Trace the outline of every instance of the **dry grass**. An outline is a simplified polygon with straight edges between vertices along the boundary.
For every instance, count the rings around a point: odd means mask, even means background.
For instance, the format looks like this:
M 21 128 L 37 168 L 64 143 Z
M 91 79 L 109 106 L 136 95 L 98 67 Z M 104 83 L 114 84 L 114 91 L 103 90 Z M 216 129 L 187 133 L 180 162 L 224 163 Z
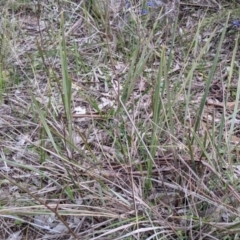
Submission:
M 167 1 L 159 8 L 146 8 L 148 14 L 142 15 L 141 1 L 131 1 L 131 9 L 121 2 L 100 8 L 101 1 L 86 4 L 82 1 L 1 1 L 0 70 L 0 156 L 0 239 L 152 239 L 239 239 L 239 201 L 239 118 L 238 107 L 240 91 L 239 78 L 239 30 L 233 23 L 240 7 L 237 2 L 212 0 L 196 5 L 191 0 L 171 3 Z

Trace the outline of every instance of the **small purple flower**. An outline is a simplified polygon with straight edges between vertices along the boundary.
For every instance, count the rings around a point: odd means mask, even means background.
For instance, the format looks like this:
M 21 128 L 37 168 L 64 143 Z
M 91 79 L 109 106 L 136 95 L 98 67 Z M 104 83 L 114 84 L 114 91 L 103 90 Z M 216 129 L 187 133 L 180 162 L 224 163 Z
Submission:
M 128 10 L 131 6 L 131 3 L 128 1 L 126 1 L 126 7 Z
M 240 20 L 234 20 L 232 23 L 234 26 L 235 27 L 240 27 Z
M 154 7 L 154 3 L 152 1 L 148 1 L 147 4 L 148 7 Z
M 148 10 L 146 9 L 142 9 L 140 15 L 147 15 L 148 14 Z

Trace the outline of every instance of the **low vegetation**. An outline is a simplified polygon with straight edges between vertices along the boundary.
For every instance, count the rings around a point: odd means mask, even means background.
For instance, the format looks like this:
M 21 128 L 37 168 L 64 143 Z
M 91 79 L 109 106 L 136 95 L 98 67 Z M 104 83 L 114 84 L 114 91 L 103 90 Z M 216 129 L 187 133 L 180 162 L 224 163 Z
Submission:
M 80 239 L 84 240 L 111 239 L 218 239 L 231 240 L 240 238 L 240 191 L 239 186 L 240 172 L 239 145 L 240 141 L 239 116 L 240 75 L 239 56 L 240 3 L 236 1 L 211 0 L 198 2 L 189 0 L 175 1 L 123 1 L 119 0 L 79 1 L 58 0 L 60 1 L 1 0 L 0 5 L 0 142 L 0 239 Z

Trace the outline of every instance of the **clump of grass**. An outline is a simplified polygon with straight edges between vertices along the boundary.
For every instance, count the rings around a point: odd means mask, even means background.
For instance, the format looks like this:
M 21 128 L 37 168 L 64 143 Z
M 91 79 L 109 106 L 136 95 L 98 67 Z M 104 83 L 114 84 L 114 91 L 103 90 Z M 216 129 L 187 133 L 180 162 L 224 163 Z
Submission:
M 159 14 L 153 20 L 131 11 L 133 21 L 127 21 L 119 28 L 115 23 L 123 20 L 122 12 L 111 14 L 106 9 L 100 15 L 83 2 L 63 2 L 50 6 L 43 1 L 37 4 L 42 6 L 41 14 L 36 16 L 31 12 L 36 19 L 36 26 L 20 25 L 13 34 L 21 36 L 21 40 L 9 37 L 3 41 L 10 46 L 10 69 L 17 69 L 22 82 L 16 86 L 16 75 L 11 79 L 13 88 L 7 90 L 2 83 L 1 137 L 0 208 L 1 225 L 6 227 L 0 231 L 1 239 L 6 239 L 15 234 L 23 238 L 57 237 L 61 239 L 176 239 L 225 238 L 238 239 L 239 211 L 238 143 L 239 139 L 235 130 L 238 114 L 239 84 L 236 85 L 235 102 L 228 102 L 228 91 L 238 68 L 236 64 L 238 35 L 229 59 L 223 59 L 222 54 L 227 37 L 229 14 L 221 31 L 215 27 L 206 38 L 202 22 L 195 21 L 185 44 L 181 38 L 187 37 L 183 34 L 185 15 L 180 21 L 168 21 L 166 11 L 159 9 Z M 212 96 L 212 90 L 220 86 L 216 83 L 224 64 L 229 63 L 226 80 L 220 80 L 222 86 L 228 86 L 221 91 L 223 102 L 218 102 L 219 96 Z M 12 16 L 6 13 L 9 6 L 5 5 L 4 18 L 10 25 Z M 51 16 L 51 20 L 38 31 L 45 16 Z M 1 64 L 0 79 L 3 84 L 5 64 Z M 30 49 L 14 49 L 26 46 L 21 41 L 29 43 Z M 1 52 L 1 63 L 6 62 L 5 53 Z M 22 14 L 19 22 L 26 20 Z M 57 11 L 48 10 L 53 6 Z M 35 32 L 28 32 L 35 27 Z

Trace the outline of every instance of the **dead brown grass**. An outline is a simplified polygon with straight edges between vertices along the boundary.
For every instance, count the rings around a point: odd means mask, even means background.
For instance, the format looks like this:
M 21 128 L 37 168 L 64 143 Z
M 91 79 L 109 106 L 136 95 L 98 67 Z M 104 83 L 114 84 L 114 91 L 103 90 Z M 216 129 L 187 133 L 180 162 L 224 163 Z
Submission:
M 238 238 L 239 210 L 239 139 L 237 126 L 231 125 L 233 117 L 238 124 L 238 113 L 233 113 L 238 99 L 238 66 L 233 64 L 239 53 L 238 49 L 233 53 L 238 31 L 229 24 L 231 34 L 227 33 L 211 85 L 199 128 L 194 131 L 198 111 L 223 27 L 226 18 L 207 25 L 202 30 L 200 22 L 203 16 L 207 19 L 213 16 L 213 12 L 226 10 L 225 1 L 210 1 L 195 4 L 190 1 L 181 1 L 179 5 L 166 4 L 162 9 L 149 9 L 150 15 L 139 17 L 140 8 L 133 4 L 133 8 L 104 9 L 104 13 L 96 11 L 97 5 L 90 9 L 81 1 L 37 2 L 3 1 L 1 8 L 1 77 L 2 101 L 0 111 L 0 207 L 0 239 L 209 239 Z M 67 94 L 62 87 L 63 67 L 67 67 L 71 88 L 71 113 L 72 121 L 69 128 L 68 116 L 63 103 Z M 64 16 L 67 66 L 63 66 L 60 47 L 61 37 L 61 16 Z M 179 15 L 173 47 L 174 20 Z M 159 82 L 160 95 L 155 94 Z M 227 119 L 223 124 L 223 116 Z M 69 130 L 72 126 L 73 135 Z

